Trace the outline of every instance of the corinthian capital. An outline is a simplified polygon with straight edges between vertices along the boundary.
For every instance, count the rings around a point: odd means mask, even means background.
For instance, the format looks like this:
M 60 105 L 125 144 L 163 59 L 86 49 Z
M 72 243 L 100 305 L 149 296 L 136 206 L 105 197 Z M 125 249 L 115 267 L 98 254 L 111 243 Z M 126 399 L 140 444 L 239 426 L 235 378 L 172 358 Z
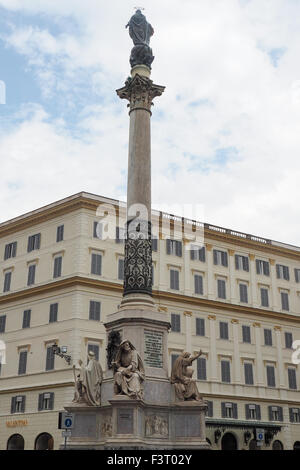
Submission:
M 133 78 L 129 77 L 125 83 L 125 87 L 116 90 L 117 95 L 122 99 L 127 99 L 129 102 L 130 112 L 136 109 L 143 109 L 151 113 L 151 107 L 153 103 L 153 99 L 157 96 L 161 96 L 165 89 L 165 87 L 153 84 L 153 81 L 147 77 L 136 74 Z

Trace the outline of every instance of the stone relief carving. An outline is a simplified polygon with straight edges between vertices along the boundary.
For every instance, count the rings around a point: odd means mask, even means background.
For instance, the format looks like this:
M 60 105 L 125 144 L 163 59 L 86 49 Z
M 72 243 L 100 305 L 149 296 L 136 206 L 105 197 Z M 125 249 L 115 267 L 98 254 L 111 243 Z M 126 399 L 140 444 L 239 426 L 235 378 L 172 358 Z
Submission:
M 197 387 L 196 380 L 192 379 L 193 369 L 190 367 L 193 361 L 197 359 L 202 355 L 201 349 L 198 354 L 192 355 L 188 352 L 183 352 L 175 361 L 172 369 L 171 378 L 171 383 L 174 384 L 175 389 L 176 397 L 179 401 L 194 401 L 192 400 L 200 401 L 202 400 Z
M 132 398 L 143 399 L 143 383 L 145 379 L 145 375 L 144 366 L 140 356 L 131 342 L 127 340 L 123 340 L 120 344 L 116 354 L 115 360 L 112 364 L 114 368 L 114 393 L 117 395 L 126 395 Z
M 145 419 L 145 433 L 147 437 L 167 437 L 169 433 L 168 426 L 168 422 L 165 416 L 150 415 L 152 416 L 147 416 Z
M 100 363 L 95 359 L 95 355 L 92 351 L 88 351 L 88 362 L 86 366 L 83 365 L 83 361 L 81 360 L 78 361 L 78 368 L 73 364 L 73 370 L 75 382 L 75 388 L 73 402 L 76 403 L 86 404 L 90 406 L 101 406 L 101 386 L 103 379 L 103 372 Z M 76 369 L 79 369 L 79 373 L 76 377 Z
M 112 435 L 112 417 L 110 416 L 106 416 L 104 419 L 104 420 L 101 425 L 101 435 L 107 437 L 111 437 Z

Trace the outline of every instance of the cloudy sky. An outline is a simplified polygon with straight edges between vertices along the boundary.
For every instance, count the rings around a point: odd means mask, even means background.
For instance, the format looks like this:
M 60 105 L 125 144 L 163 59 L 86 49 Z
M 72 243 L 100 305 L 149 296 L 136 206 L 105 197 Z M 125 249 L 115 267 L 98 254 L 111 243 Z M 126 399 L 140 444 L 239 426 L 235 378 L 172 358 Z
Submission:
M 0 222 L 77 192 L 84 191 L 124 200 L 126 189 L 128 132 L 128 112 L 125 101 L 120 101 L 114 90 L 121 88 L 130 72 L 129 57 L 132 43 L 125 26 L 137 5 L 143 6 L 148 20 L 156 30 L 151 42 L 155 59 L 151 78 L 158 84 L 166 86 L 164 96 L 156 98 L 152 119 L 152 174 L 153 204 L 181 215 L 186 204 L 203 207 L 203 221 L 299 246 L 300 126 L 300 0 L 143 0 L 142 4 L 125 0 L 0 0 L 0 102 L 4 82 L 6 86 L 6 104 L 0 104 Z

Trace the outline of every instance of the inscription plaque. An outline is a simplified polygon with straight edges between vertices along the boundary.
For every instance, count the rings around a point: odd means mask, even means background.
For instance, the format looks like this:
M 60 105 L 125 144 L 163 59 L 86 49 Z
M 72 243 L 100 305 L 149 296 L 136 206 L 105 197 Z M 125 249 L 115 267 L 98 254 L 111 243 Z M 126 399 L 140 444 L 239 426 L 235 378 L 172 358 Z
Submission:
M 158 368 L 163 368 L 163 334 L 159 332 L 145 330 L 144 337 L 144 362 L 146 366 Z
M 118 409 L 117 416 L 117 434 L 133 434 L 133 409 Z
M 189 415 L 177 414 L 179 415 L 175 415 L 175 437 L 199 437 L 200 435 L 200 419 L 199 415 Z

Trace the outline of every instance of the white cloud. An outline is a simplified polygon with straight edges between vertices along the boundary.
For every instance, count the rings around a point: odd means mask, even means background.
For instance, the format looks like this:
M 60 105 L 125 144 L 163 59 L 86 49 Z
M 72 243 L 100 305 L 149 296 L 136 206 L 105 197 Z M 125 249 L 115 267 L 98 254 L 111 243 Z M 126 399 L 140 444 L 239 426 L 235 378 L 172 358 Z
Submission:
M 152 151 L 153 157 L 153 199 L 155 203 L 204 203 L 206 221 L 243 231 L 299 245 L 298 224 L 300 129 L 300 64 L 298 59 L 300 42 L 300 4 L 287 0 L 253 0 L 245 3 L 234 0 L 167 0 L 163 2 L 144 0 L 147 18 L 155 27 L 152 46 L 156 58 L 153 64 L 153 80 L 167 86 L 164 96 L 156 99 L 153 111 Z M 132 46 L 125 26 L 136 4 L 117 0 L 109 4 L 96 0 L 28 1 L 14 0 L 0 0 L 0 6 L 26 14 L 45 14 L 57 22 L 72 17 L 78 24 L 77 32 L 56 34 L 36 26 L 14 26 L 6 39 L 7 43 L 25 56 L 38 76 L 44 92 L 54 99 L 59 86 L 68 94 L 72 92 L 77 76 L 85 70 L 92 75 L 92 86 L 99 94 L 108 96 L 108 103 L 85 108 L 78 127 L 83 131 L 81 136 L 72 136 L 66 125 L 48 119 L 38 111 L 0 139 L 0 155 L 5 157 L 0 179 L 2 191 L 1 220 L 78 191 L 85 190 L 116 198 L 126 180 L 128 118 L 125 103 L 115 100 L 115 88 L 121 87 L 129 71 L 128 57 Z M 215 159 L 216 150 L 234 148 L 238 151 L 223 165 Z M 275 49 L 283 49 L 284 53 L 275 68 L 269 55 Z

